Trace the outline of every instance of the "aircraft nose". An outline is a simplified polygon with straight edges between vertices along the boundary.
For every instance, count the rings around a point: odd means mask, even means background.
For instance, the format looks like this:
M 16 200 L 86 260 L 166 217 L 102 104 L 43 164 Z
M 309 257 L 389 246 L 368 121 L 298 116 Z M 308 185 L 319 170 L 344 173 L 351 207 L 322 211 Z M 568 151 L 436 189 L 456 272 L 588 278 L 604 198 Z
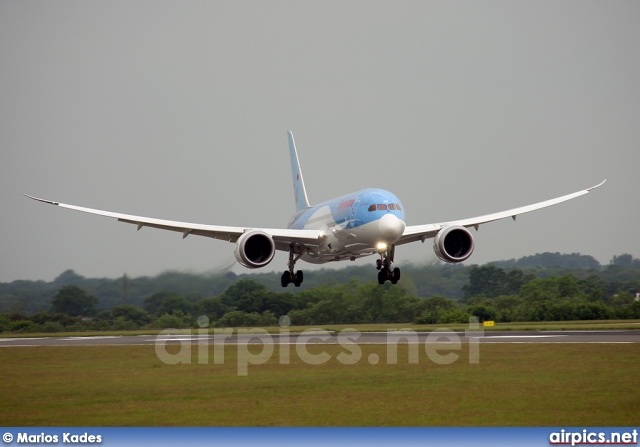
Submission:
M 387 243 L 392 244 L 396 242 L 400 237 L 404 230 L 406 225 L 404 221 L 403 221 L 393 214 L 387 212 L 378 222 L 378 227 L 380 234 L 385 240 Z

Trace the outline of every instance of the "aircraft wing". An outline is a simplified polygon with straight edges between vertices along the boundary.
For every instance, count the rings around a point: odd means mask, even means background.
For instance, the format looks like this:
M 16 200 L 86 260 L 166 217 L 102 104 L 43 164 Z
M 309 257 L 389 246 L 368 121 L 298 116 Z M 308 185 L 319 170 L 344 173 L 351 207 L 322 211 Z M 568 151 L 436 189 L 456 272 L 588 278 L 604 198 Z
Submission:
M 257 228 L 222 226 L 189 223 L 150 218 L 118 213 L 76 206 L 34 197 L 24 194 L 30 198 L 42 202 L 77 211 L 113 218 L 119 221 L 136 225 L 138 230 L 144 227 L 149 227 L 182 233 L 184 239 L 190 235 L 204 236 L 227 241 L 234 243 L 243 233 Z M 277 249 L 289 252 L 289 244 L 296 243 L 306 246 L 317 246 L 325 236 L 324 232 L 317 230 L 273 229 L 258 228 L 273 238 Z
M 432 224 L 411 226 L 407 226 L 398 242 L 394 245 L 400 245 L 419 240 L 423 242 L 427 239 L 435 237 L 438 232 L 443 228 L 454 225 L 466 227 L 474 227 L 478 229 L 480 225 L 486 223 L 510 217 L 515 220 L 517 215 L 526 213 L 554 205 L 573 199 L 586 194 L 605 183 L 606 179 L 603 182 L 593 187 L 556 198 L 526 206 L 504 211 L 471 218 L 447 222 Z

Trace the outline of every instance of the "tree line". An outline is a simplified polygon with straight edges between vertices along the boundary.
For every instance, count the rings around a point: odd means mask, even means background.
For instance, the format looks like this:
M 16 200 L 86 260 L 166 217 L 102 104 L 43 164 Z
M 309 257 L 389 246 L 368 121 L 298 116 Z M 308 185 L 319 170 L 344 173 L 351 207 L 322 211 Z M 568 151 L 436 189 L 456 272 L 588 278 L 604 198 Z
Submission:
M 49 296 L 47 309 L 30 313 L 17 311 L 0 313 L 0 332 L 44 332 L 181 328 L 197 327 L 197 317 L 207 315 L 211 327 L 276 326 L 281 316 L 288 316 L 292 325 L 388 323 L 446 324 L 468 322 L 470 316 L 501 322 L 624 319 L 640 319 L 640 303 L 634 299 L 640 290 L 640 261 L 627 254 L 614 257 L 609 265 L 598 269 L 588 258 L 581 255 L 542 254 L 538 257 L 558 265 L 536 266 L 527 258 L 517 261 L 467 266 L 427 266 L 413 270 L 408 280 L 394 286 L 361 281 L 353 268 L 338 270 L 331 280 L 311 288 L 284 292 L 278 287 L 274 292 L 256 276 L 238 277 L 229 275 L 216 279 L 218 284 L 229 284 L 224 290 L 208 296 L 193 291 L 208 279 L 188 283 L 185 291 L 161 290 L 148 293 L 138 305 L 123 302 L 109 307 L 99 298 L 73 282 L 83 283 L 84 279 L 69 270 L 57 279 L 57 291 Z M 458 283 L 459 291 L 453 296 L 437 293 L 421 297 L 419 285 L 423 277 L 432 278 L 437 274 L 446 280 Z M 193 275 L 166 273 L 164 277 L 184 278 L 191 279 Z M 335 277 L 348 276 L 350 271 L 351 277 L 341 283 Z M 572 268 L 570 262 L 577 263 L 581 268 Z M 460 275 L 465 275 L 465 282 L 458 282 Z
M 199 274 L 184 272 L 168 271 L 153 277 L 138 277 L 132 278 L 125 274 L 120 278 L 86 278 L 68 269 L 51 282 L 21 280 L 0 284 L 0 313 L 13 312 L 31 314 L 50 311 L 52 297 L 64 286 L 75 285 L 97 298 L 101 309 L 108 310 L 118 305 L 127 304 L 142 308 L 145 298 L 159 291 L 181 294 L 191 300 L 220 295 L 235 282 L 241 279 L 251 279 L 273 292 L 282 292 L 279 272 L 236 274 L 230 271 Z M 509 271 L 517 268 L 528 274 L 534 273 L 537 279 L 571 273 L 581 278 L 596 273 L 607 281 L 618 281 L 612 266 L 627 271 L 640 271 L 640 261 L 629 255 L 615 256 L 608 265 L 601 265 L 594 257 L 578 254 L 542 253 L 515 260 L 501 261 L 489 264 Z M 473 265 L 460 264 L 454 265 L 434 261 L 426 264 L 402 264 L 403 286 L 418 297 L 426 298 L 436 294 L 457 300 L 462 299 Z M 346 284 L 355 279 L 364 284 L 375 279 L 375 270 L 368 264 L 360 266 L 351 266 L 337 270 L 329 268 L 314 271 L 305 278 L 305 285 L 300 289 L 291 289 L 293 293 L 318 287 L 329 283 Z

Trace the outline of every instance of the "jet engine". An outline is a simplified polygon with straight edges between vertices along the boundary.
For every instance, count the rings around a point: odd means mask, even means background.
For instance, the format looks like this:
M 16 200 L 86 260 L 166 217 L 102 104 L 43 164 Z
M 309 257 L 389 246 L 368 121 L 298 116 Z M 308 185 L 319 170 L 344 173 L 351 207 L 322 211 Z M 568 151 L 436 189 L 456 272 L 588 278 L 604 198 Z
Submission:
M 273 259 L 276 249 L 275 244 L 271 236 L 264 232 L 259 230 L 252 230 L 241 235 L 236 242 L 235 256 L 238 262 L 245 267 L 253 269 L 263 267 L 269 264 Z
M 442 229 L 434 238 L 434 250 L 439 259 L 451 263 L 457 263 L 465 260 L 470 257 L 474 249 L 474 240 L 472 235 L 465 227 L 454 225 Z

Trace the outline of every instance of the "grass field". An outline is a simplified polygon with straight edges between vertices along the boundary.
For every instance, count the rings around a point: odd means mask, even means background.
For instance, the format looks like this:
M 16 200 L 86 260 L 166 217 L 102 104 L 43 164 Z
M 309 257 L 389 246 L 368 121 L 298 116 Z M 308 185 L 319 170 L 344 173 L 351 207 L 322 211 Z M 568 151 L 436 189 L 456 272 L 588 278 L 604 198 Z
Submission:
M 463 344 L 458 361 L 448 365 L 438 365 L 429 360 L 422 347 L 418 364 L 408 364 L 407 345 L 399 347 L 398 365 L 387 365 L 385 345 L 362 345 L 363 360 L 354 365 L 343 365 L 335 359 L 345 348 L 327 345 L 308 347 L 311 353 L 327 352 L 333 359 L 322 365 L 309 365 L 301 361 L 292 348 L 290 364 L 279 365 L 278 349 L 264 365 L 250 365 L 247 377 L 237 376 L 237 352 L 234 346 L 225 346 L 225 363 L 167 365 L 158 359 L 153 346 L 83 347 L 17 347 L 0 349 L 0 425 L 8 426 L 348 426 L 636 426 L 640 409 L 640 344 L 485 344 L 480 346 L 480 364 L 468 364 L 468 348 Z M 366 360 L 374 352 L 381 361 L 374 366 Z

